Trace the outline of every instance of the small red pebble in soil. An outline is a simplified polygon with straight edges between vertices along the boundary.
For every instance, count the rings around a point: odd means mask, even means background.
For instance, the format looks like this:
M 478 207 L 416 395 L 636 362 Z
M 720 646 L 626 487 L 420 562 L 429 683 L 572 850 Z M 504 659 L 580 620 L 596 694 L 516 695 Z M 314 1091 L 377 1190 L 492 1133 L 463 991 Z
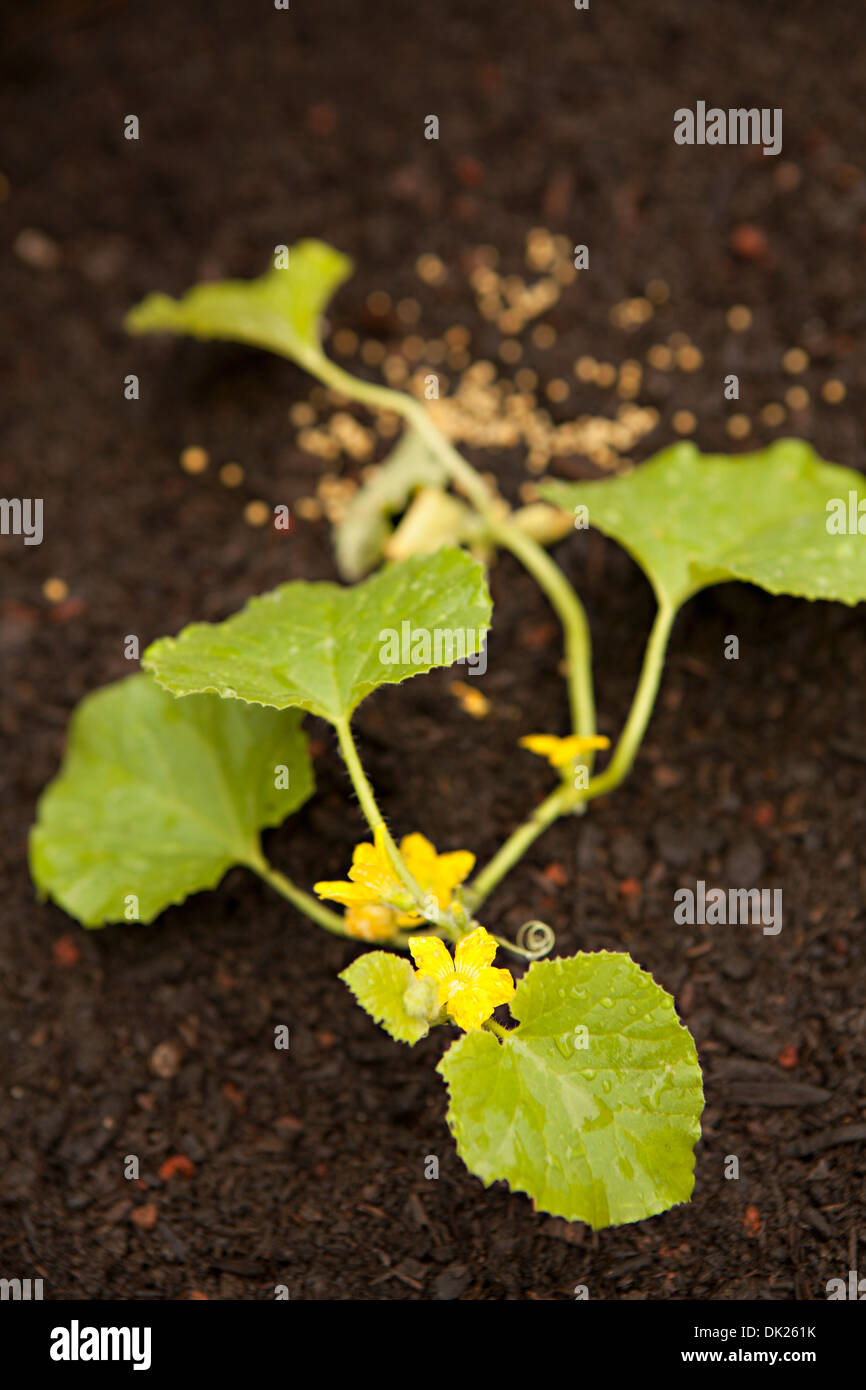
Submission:
M 470 156 L 464 156 L 459 159 L 457 165 L 457 176 L 463 186 L 470 189 L 478 187 L 484 182 L 486 175 L 482 163 Z
M 487 93 L 491 93 L 500 89 L 503 83 L 503 70 L 499 65 L 492 63 L 487 63 L 480 66 L 478 70 L 478 80 L 480 88 Z
M 316 1034 L 317 1043 L 324 1049 L 328 1049 L 334 1046 L 337 1041 L 337 1035 L 332 1032 L 324 1031 L 319 1031 Z
M 274 1123 L 274 1127 L 279 1131 L 286 1133 L 296 1133 L 301 1131 L 304 1127 L 303 1122 L 293 1115 L 288 1114 L 278 1118 Z
M 568 882 L 568 876 L 566 871 L 561 863 L 554 861 L 547 865 L 542 872 L 544 878 L 549 882 L 557 886 L 565 886 Z
M 835 953 L 841 955 L 847 955 L 849 948 L 847 940 L 841 936 L 835 936 L 832 943 Z
M 656 785 L 663 790 L 669 790 L 680 784 L 682 777 L 680 770 L 663 763 L 659 763 L 653 769 L 653 779 Z
M 763 232 L 756 225 L 743 223 L 739 225 L 732 230 L 730 237 L 730 245 L 733 253 L 741 259 L 750 260 L 760 260 L 766 256 L 768 248 L 767 240 Z
M 777 1057 L 777 1063 L 783 1068 L 787 1070 L 793 1070 L 798 1064 L 799 1060 L 797 1048 L 792 1044 L 786 1044 L 780 1051 Z
M 765 801 L 759 803 L 754 809 L 752 815 L 752 819 L 755 826 L 760 827 L 766 827 L 772 824 L 775 820 L 775 809 L 771 803 Z
M 158 1210 L 156 1204 L 152 1203 L 146 1203 L 134 1209 L 130 1214 L 130 1219 L 139 1229 L 146 1230 L 152 1230 L 156 1224 L 158 1216 Z
M 642 891 L 640 883 L 634 878 L 630 877 L 622 881 L 619 885 L 619 892 L 621 896 L 634 899 L 640 896 Z
M 750 1204 L 746 1209 L 743 1221 L 743 1226 L 747 1235 L 751 1238 L 757 1235 L 761 1228 L 762 1224 L 759 1212 L 756 1206 Z
M 199 1290 L 192 1290 L 187 1296 L 188 1301 L 209 1301 L 209 1296 L 205 1293 Z
M 308 746 L 308 751 L 309 755 L 312 759 L 316 759 L 322 756 L 327 751 L 327 745 L 325 741 L 321 739 L 310 739 Z
M 857 347 L 857 341 L 852 334 L 841 333 L 834 336 L 831 341 L 831 345 L 834 353 L 840 356 L 851 356 Z
M 319 102 L 309 107 L 306 113 L 306 121 L 308 129 L 315 135 L 325 137 L 332 135 L 337 128 L 338 120 L 338 111 L 331 102 Z
M 87 609 L 84 600 L 78 597 L 71 597 L 53 606 L 51 613 L 51 621 L 55 623 L 67 622 L 81 616 Z
M 81 951 L 72 934 L 65 934 L 52 943 L 52 955 L 55 963 L 66 968 L 76 965 L 81 957 Z
M 189 1180 L 194 1174 L 195 1167 L 191 1160 L 184 1154 L 175 1154 L 164 1160 L 159 1169 L 159 1177 L 164 1181 L 168 1181 L 178 1174 Z
M 233 1083 L 228 1081 L 222 1084 L 222 1090 L 224 1095 L 232 1105 L 239 1109 L 243 1108 L 245 1104 L 244 1093 Z
M 454 219 L 459 222 L 470 223 L 478 219 L 480 209 L 477 199 L 468 194 L 460 194 L 454 198 L 451 207 L 451 212 Z
M 532 650 L 538 650 L 550 644 L 557 636 L 557 630 L 554 625 L 542 622 L 537 624 L 526 624 L 520 630 L 519 639 L 522 644 Z
M 39 612 L 35 607 L 21 603 L 15 600 L 7 599 L 0 601 L 0 620 L 24 628 L 33 626 L 39 621 Z
M 328 1176 L 328 1166 L 326 1162 L 320 1162 L 315 1165 L 314 1170 L 317 1176 L 323 1179 Z

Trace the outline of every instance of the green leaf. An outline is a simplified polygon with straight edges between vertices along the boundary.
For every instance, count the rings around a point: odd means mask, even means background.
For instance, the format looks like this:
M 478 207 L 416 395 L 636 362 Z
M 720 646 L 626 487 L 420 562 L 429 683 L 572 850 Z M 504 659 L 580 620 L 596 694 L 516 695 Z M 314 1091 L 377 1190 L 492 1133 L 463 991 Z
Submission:
M 568 510 L 585 504 L 591 524 L 620 542 L 648 574 L 659 598 L 677 606 L 706 586 L 735 579 L 756 584 L 772 593 L 839 601 L 851 605 L 866 599 L 866 542 L 862 534 L 834 534 L 829 529 L 834 500 L 848 505 L 849 491 L 866 500 L 866 483 L 860 473 L 822 461 L 805 442 L 787 438 L 757 453 L 731 457 L 700 454 L 693 445 L 682 443 L 664 451 L 629 474 L 611 480 L 577 484 L 549 483 L 538 489 L 544 498 Z
M 329 583 L 291 582 L 250 601 L 244 610 L 220 624 L 194 624 L 175 638 L 164 638 L 149 646 L 141 662 L 165 687 L 180 695 L 209 691 L 225 697 L 281 708 L 297 706 L 337 723 L 348 716 L 367 695 L 383 684 L 396 683 L 437 666 L 451 665 L 459 641 L 468 657 L 481 649 L 492 609 L 481 565 L 460 550 L 442 550 L 432 556 L 420 556 L 392 564 L 352 589 Z
M 414 1045 L 429 1032 L 430 1021 L 436 1012 L 435 987 L 432 992 L 432 1001 L 419 997 L 413 968 L 407 960 L 384 951 L 371 951 L 357 958 L 339 976 L 351 990 L 360 1005 L 396 1040 Z
M 279 823 L 308 799 L 314 785 L 299 714 L 249 709 L 208 696 L 176 701 L 147 676 L 137 674 L 86 696 L 73 714 L 63 766 L 41 797 L 30 843 L 31 872 L 38 889 L 87 927 L 128 920 L 150 922 L 169 905 L 182 902 L 190 893 L 215 887 L 230 866 L 259 859 L 259 830 Z M 129 895 L 138 899 L 138 910 L 127 917 Z
M 334 292 L 352 274 L 351 260 L 322 241 L 304 240 L 289 250 L 287 268 L 274 268 L 257 279 L 223 281 L 196 285 L 177 301 L 164 294 L 151 294 L 127 314 L 124 325 L 130 333 L 165 332 L 189 335 L 199 339 L 223 339 L 273 351 L 305 365 L 321 355 L 319 328 L 321 315 Z
M 671 997 L 625 954 L 601 952 L 534 963 L 520 982 L 509 1008 L 521 1024 L 501 1042 L 488 1031 L 470 1031 L 452 1046 L 438 1065 L 450 1088 L 449 1121 L 463 1162 L 488 1185 L 499 1178 L 529 1195 L 538 1209 L 599 1228 L 640 1220 L 689 1199 L 693 1188 L 694 1145 L 700 1136 L 699 1122 L 703 1101 L 701 1075 L 693 1039 L 677 1019 Z
M 349 502 L 343 520 L 334 527 L 334 541 L 337 564 L 341 576 L 348 581 L 356 581 L 376 566 L 383 557 L 385 545 L 393 531 L 389 518 L 405 509 L 414 491 L 423 486 L 441 484 L 446 476 L 444 468 L 417 433 L 410 428 L 404 434 L 391 454 L 378 468 L 369 481 L 362 485 Z

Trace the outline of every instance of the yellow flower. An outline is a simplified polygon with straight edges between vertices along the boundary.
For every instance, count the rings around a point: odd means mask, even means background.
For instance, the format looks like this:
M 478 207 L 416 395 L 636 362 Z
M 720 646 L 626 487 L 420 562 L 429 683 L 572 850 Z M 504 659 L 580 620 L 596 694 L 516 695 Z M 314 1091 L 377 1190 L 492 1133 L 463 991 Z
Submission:
M 397 934 L 397 914 L 392 908 L 373 902 L 355 904 L 348 907 L 343 920 L 347 932 L 353 937 L 370 942 L 382 942 L 390 940 Z
M 436 937 L 412 937 L 408 944 L 417 968 L 416 974 L 419 979 L 430 978 L 437 984 L 439 1008 L 446 1008 L 454 1021 L 466 1031 L 480 1027 L 498 1005 L 506 1002 L 514 995 L 515 987 L 509 970 L 491 968 L 498 947 L 495 939 L 482 927 L 478 927 L 458 942 L 452 959 L 443 941 Z
M 410 872 L 427 895 L 433 894 L 441 911 L 447 911 L 454 891 L 470 874 L 475 864 L 475 856 L 469 851 L 458 851 L 439 855 L 432 844 L 422 835 L 416 832 L 403 838 L 400 843 L 400 850 Z M 402 914 L 401 923 L 411 924 L 424 920 L 419 914 Z
M 332 899 L 348 907 L 372 903 L 389 902 L 396 898 L 401 906 L 408 896 L 407 891 L 397 878 L 386 847 L 383 828 L 379 827 L 375 833 L 375 845 L 363 842 L 355 846 L 348 881 L 320 881 L 314 885 L 314 891 L 321 897 Z
M 313 885 L 317 895 L 343 903 L 347 907 L 383 904 L 398 909 L 397 925 L 416 925 L 425 919 L 414 908 L 411 896 L 395 874 L 386 845 L 383 827 L 378 827 L 374 835 L 374 844 L 362 843 L 355 847 L 348 882 L 324 881 Z M 460 851 L 439 855 L 432 844 L 420 833 L 412 833 L 400 841 L 400 850 L 408 869 L 426 895 L 434 897 L 440 911 L 447 911 L 455 888 L 467 878 L 475 863 L 475 856 L 468 851 Z
M 565 767 L 582 754 L 586 752 L 609 748 L 610 740 L 603 736 L 581 736 L 573 735 L 562 738 L 543 734 L 536 734 L 520 738 L 520 745 L 540 756 L 546 757 L 551 766 L 558 769 Z

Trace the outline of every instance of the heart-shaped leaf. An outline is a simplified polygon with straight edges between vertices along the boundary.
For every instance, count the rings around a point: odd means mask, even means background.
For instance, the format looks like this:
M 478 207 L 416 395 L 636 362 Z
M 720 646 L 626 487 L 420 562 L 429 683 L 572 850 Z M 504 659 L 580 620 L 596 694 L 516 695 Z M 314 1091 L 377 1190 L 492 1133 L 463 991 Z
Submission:
M 395 1040 L 413 1045 L 428 1034 L 431 1019 L 437 1011 L 435 987 L 430 991 L 424 989 L 430 982 L 416 980 L 413 968 L 406 959 L 384 951 L 370 951 L 357 958 L 339 976 L 348 986 L 359 1003 Z
M 624 477 L 586 483 L 547 483 L 539 489 L 543 497 L 567 510 L 586 505 L 590 524 L 618 540 L 644 569 L 660 598 L 676 607 L 706 586 L 735 579 L 757 584 L 772 593 L 839 601 L 851 605 L 866 599 L 866 482 L 858 472 L 824 462 L 802 440 L 784 439 L 757 453 L 733 457 L 701 454 L 687 442 L 666 450 Z
M 162 332 L 185 334 L 201 339 L 221 339 L 270 350 L 305 365 L 321 355 L 319 328 L 321 315 L 331 296 L 352 272 L 351 260 L 322 241 L 304 240 L 288 250 L 286 268 L 274 268 L 258 279 L 221 281 L 194 286 L 177 301 L 164 294 L 150 294 L 126 316 L 125 327 L 132 333 Z
M 482 566 L 460 550 L 444 549 L 431 556 L 418 556 L 389 566 L 351 589 L 331 583 L 291 582 L 250 601 L 242 611 L 220 624 L 193 624 L 175 638 L 160 639 L 146 650 L 142 663 L 165 687 L 180 695 L 209 691 L 225 697 L 281 708 L 297 706 L 337 723 L 349 717 L 360 701 L 379 686 L 396 682 L 480 651 L 490 619 L 491 606 Z
M 150 922 L 169 905 L 182 902 L 190 893 L 215 887 L 230 866 L 258 861 L 260 829 L 278 824 L 307 800 L 314 787 L 300 713 L 253 709 L 208 695 L 177 701 L 147 676 L 137 674 L 95 692 L 83 700 L 72 717 L 63 768 L 42 794 L 30 845 L 31 872 L 38 889 L 87 927 L 128 920 Z
M 690 1199 L 694 1178 L 694 1146 L 699 1136 L 703 1099 L 700 1070 L 692 1037 L 676 1018 L 672 998 L 625 954 L 600 952 L 534 963 L 520 982 L 509 1007 L 521 1024 L 501 1042 L 488 1031 L 471 1031 L 452 1045 L 438 1066 L 451 1091 L 448 1118 L 463 1162 L 487 1184 L 501 1178 L 530 1196 L 538 1209 L 599 1228 L 640 1220 Z

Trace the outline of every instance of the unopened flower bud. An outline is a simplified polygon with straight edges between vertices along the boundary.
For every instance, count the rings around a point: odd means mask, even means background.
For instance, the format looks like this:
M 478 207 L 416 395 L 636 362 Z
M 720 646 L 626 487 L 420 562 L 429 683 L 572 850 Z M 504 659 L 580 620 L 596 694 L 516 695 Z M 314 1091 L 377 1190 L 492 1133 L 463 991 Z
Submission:
M 407 988 L 403 997 L 404 1006 L 408 1014 L 414 1018 L 430 1020 L 438 1013 L 438 992 L 435 982 L 428 978 L 417 976 Z

